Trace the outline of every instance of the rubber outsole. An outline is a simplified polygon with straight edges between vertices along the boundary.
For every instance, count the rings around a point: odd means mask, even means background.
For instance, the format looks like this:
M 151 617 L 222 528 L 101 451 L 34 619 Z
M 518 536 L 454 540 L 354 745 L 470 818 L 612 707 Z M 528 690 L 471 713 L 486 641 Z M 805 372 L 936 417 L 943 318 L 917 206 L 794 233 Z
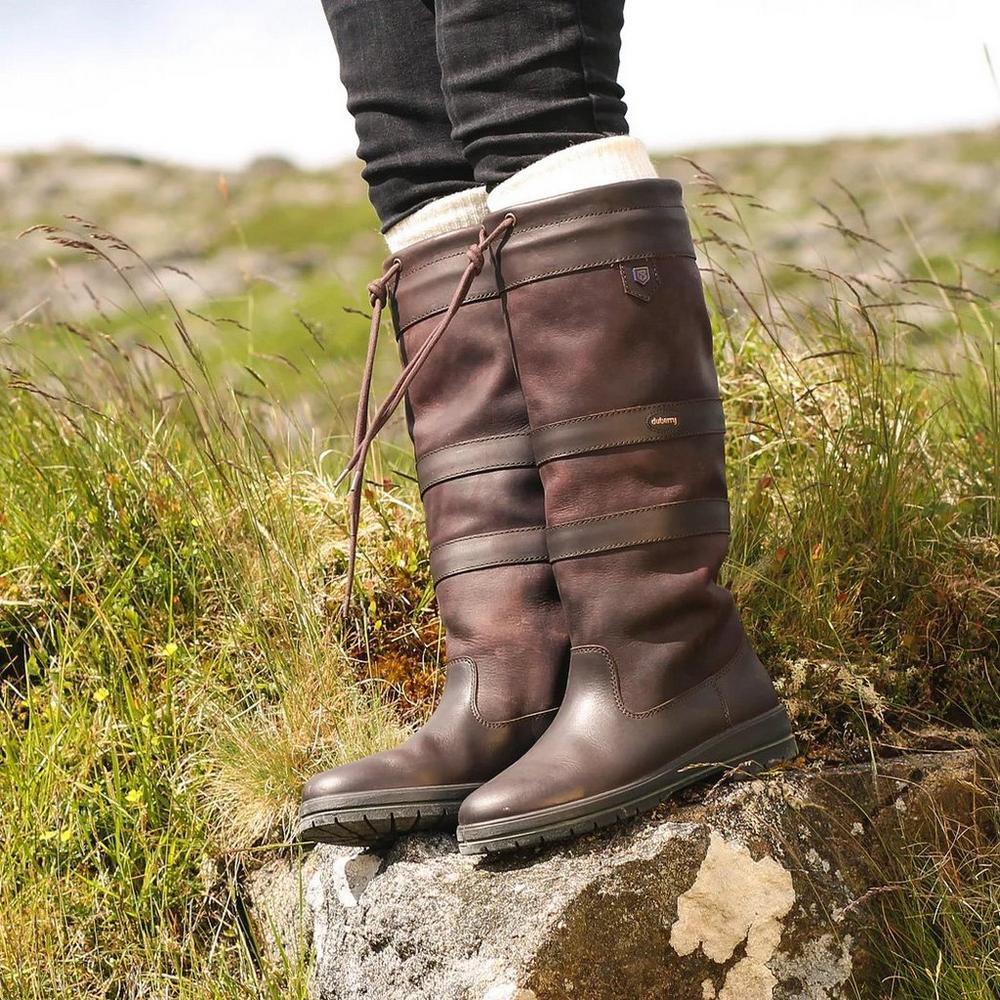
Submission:
M 745 724 L 747 734 L 753 733 L 754 728 L 774 731 L 775 721 L 786 731 L 779 736 L 721 757 L 713 757 L 712 750 L 734 739 L 732 730 L 674 761 L 653 778 L 638 783 L 635 796 L 610 806 L 588 808 L 587 802 L 576 803 L 579 815 L 559 820 L 546 819 L 545 813 L 529 814 L 489 825 L 498 829 L 494 836 L 485 831 L 478 837 L 476 829 L 458 827 L 459 852 L 464 855 L 481 855 L 537 848 L 571 839 L 626 821 L 654 809 L 680 790 L 708 779 L 729 773 L 755 774 L 798 755 L 798 747 L 782 708 Z M 691 762 L 699 760 L 716 762 L 701 764 Z
M 310 813 L 300 816 L 296 834 L 298 841 L 335 844 L 345 846 L 375 847 L 384 846 L 409 833 L 454 830 L 461 800 L 429 802 L 399 803 L 384 807 L 367 806 L 351 809 Z

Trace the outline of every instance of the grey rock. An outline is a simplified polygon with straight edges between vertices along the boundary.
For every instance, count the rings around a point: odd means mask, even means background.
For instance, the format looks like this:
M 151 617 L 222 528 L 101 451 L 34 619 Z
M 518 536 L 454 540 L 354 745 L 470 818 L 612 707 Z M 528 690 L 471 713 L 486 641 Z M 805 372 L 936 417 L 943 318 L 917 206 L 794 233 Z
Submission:
M 789 770 L 752 780 L 726 783 L 628 826 L 528 854 L 485 859 L 460 857 L 452 836 L 406 838 L 382 856 L 327 846 L 269 861 L 249 878 L 245 887 L 252 916 L 271 953 L 312 954 L 311 990 L 317 1000 L 641 1000 L 833 1000 L 871 994 L 881 972 L 867 944 L 875 889 L 886 879 L 886 856 L 932 829 L 935 814 L 972 815 L 976 752 L 953 751 L 904 757 L 872 767 L 851 766 L 817 771 Z

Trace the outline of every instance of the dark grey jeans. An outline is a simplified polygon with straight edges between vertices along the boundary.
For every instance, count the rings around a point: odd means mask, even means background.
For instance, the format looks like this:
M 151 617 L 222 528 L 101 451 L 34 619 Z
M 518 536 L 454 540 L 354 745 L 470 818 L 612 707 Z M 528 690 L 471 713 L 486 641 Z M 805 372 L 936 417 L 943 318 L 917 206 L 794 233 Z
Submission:
M 354 116 L 369 194 L 385 229 L 436 198 L 482 184 L 489 189 L 536 160 L 575 143 L 628 132 L 622 90 L 617 81 L 624 0 L 322 0 L 340 58 L 341 77 L 348 91 L 348 109 Z

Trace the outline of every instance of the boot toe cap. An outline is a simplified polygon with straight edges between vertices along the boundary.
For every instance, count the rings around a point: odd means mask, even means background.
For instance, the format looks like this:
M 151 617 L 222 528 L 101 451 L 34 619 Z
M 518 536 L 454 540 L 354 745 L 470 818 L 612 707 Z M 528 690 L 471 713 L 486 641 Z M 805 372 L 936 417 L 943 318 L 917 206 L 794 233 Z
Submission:
M 488 823 L 514 816 L 523 811 L 523 802 L 514 789 L 499 783 L 494 780 L 477 789 L 463 802 L 458 814 L 458 822 L 463 826 L 474 826 L 480 823 Z
M 495 778 L 483 785 L 466 798 L 460 810 L 459 823 L 464 827 L 501 821 L 561 805 L 574 800 L 580 795 L 579 784 L 571 776 L 540 757 L 537 764 L 531 752 Z
M 335 796 L 346 795 L 368 792 L 381 788 L 392 787 L 398 784 L 398 775 L 382 755 L 375 755 L 316 774 L 305 782 L 302 792 L 302 802 L 306 804 Z
M 306 781 L 302 790 L 302 801 L 306 803 L 318 799 L 347 792 L 360 790 L 360 786 L 356 780 L 352 780 L 354 772 L 352 765 L 347 765 L 316 774 Z
M 369 796 L 376 792 L 439 787 L 462 782 L 464 776 L 433 741 L 418 735 L 394 749 L 374 754 L 315 775 L 306 782 L 301 793 L 304 809 L 321 800 L 335 799 L 341 806 L 358 796 Z
M 475 791 L 465 799 L 459 812 L 459 823 L 464 826 L 482 824 L 515 816 L 524 811 L 524 802 L 523 795 L 519 794 L 517 786 L 495 779 Z

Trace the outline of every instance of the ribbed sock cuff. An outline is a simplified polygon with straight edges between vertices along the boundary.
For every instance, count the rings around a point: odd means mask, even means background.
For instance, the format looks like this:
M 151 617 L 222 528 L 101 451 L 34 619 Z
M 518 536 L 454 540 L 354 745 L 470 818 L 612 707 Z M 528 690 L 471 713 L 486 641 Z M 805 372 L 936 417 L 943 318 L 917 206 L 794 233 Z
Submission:
M 548 155 L 518 172 L 491 191 L 487 198 L 487 206 L 490 212 L 506 209 L 516 205 L 572 193 L 584 189 L 608 184 L 656 177 L 657 173 L 643 143 L 630 136 L 614 136 L 581 143 Z
M 461 229 L 480 225 L 486 212 L 486 192 L 483 186 L 457 192 L 437 199 L 400 221 L 385 232 L 384 237 L 390 253 L 397 253 L 421 241 Z

